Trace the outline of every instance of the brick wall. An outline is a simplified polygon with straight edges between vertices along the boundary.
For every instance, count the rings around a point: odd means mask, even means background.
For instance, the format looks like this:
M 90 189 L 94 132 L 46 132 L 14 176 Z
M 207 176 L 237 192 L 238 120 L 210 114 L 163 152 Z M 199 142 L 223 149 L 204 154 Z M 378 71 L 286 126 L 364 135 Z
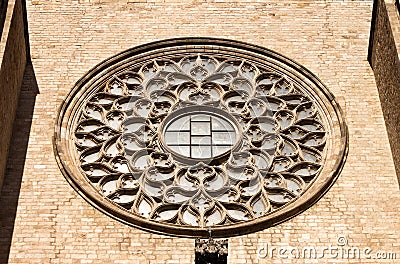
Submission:
M 130 47 L 159 39 L 190 36 L 220 37 L 244 41 L 270 48 L 295 60 L 319 76 L 334 94 L 344 110 L 350 134 L 350 151 L 344 170 L 335 185 L 316 205 L 300 215 L 276 227 L 249 235 L 229 239 L 229 263 L 376 263 L 376 259 L 349 260 L 341 258 L 305 259 L 280 259 L 275 251 L 273 258 L 259 258 L 256 251 L 262 247 L 297 247 L 314 246 L 319 249 L 319 257 L 324 247 L 337 246 L 338 236 L 345 236 L 350 247 L 371 248 L 373 253 L 380 251 L 396 252 L 400 244 L 400 214 L 397 204 L 400 194 L 374 77 L 367 61 L 368 39 L 371 19 L 372 1 L 281 1 L 173 0 L 157 1 L 64 1 L 28 1 L 28 14 L 33 66 L 40 93 L 36 96 L 26 154 L 10 156 L 0 209 L 9 204 L 15 211 L 15 223 L 12 234 L 4 235 L 0 241 L 9 242 L 10 250 L 1 256 L 10 263 L 194 263 L 194 240 L 156 235 L 123 225 L 99 212 L 82 199 L 68 184 L 60 172 L 54 159 L 52 142 L 54 122 L 57 109 L 66 94 L 83 74 L 99 62 Z M 9 222 L 13 222 L 13 217 L 2 211 L 0 215 Z M 26 117 L 18 117 L 17 124 L 27 123 Z M 19 171 L 23 171 L 20 180 L 14 180 Z M 15 168 L 16 164 L 23 164 L 22 168 Z
M 7 12 L 0 12 L 0 26 L 3 26 L 0 43 L 0 130 L 0 189 L 3 182 L 10 142 L 11 141 L 12 131 L 23 75 L 27 59 L 26 53 L 24 25 L 23 8 L 20 0 L 15 1 L 8 1 L 8 6 L 4 6 L 7 2 L 2 2 L 1 9 Z M 2 15 L 3 13 L 5 14 L 4 21 Z
M 400 97 L 398 96 L 400 89 L 400 63 L 398 55 L 398 50 L 400 42 L 398 11 L 393 2 L 381 0 L 375 2 L 375 10 L 376 14 L 375 19 L 372 24 L 371 38 L 369 59 L 374 72 L 381 102 L 394 161 L 398 177 L 400 177 L 400 141 L 399 137 L 400 131 L 400 111 L 397 110 L 400 108 Z

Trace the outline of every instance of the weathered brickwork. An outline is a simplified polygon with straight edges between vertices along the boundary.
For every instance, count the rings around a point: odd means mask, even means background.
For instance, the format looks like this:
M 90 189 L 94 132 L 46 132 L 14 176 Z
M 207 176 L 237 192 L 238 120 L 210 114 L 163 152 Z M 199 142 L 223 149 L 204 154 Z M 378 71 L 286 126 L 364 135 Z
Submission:
M 386 124 L 395 166 L 399 178 L 400 174 L 400 143 L 399 136 L 400 129 L 399 125 L 400 119 L 400 113 L 398 110 L 400 106 L 400 99 L 397 95 L 400 90 L 400 63 L 398 55 L 398 51 L 400 47 L 400 25 L 398 17 L 398 11 L 392 1 L 383 1 L 377 1 L 376 8 L 376 15 L 373 24 L 370 46 L 370 62 L 374 72 L 379 93 L 383 112 Z
M 373 254 L 379 251 L 396 252 L 400 259 L 400 216 L 398 202 L 400 194 L 374 77 L 367 61 L 368 40 L 371 17 L 372 1 L 231 1 L 187 1 L 183 0 L 147 1 L 94 1 L 49 0 L 45 1 L 28 1 L 28 15 L 33 69 L 26 71 L 25 87 L 34 86 L 32 78 L 34 72 L 40 93 L 34 97 L 25 90 L 20 101 L 21 114 L 17 116 L 12 154 L 9 161 L 0 207 L 9 209 L 0 213 L 6 224 L 12 222 L 12 216 L 6 212 L 15 210 L 15 225 L 0 240 L 3 245 L 10 241 L 12 247 L 1 255 L 0 260 L 10 263 L 178 263 L 185 264 L 194 262 L 194 240 L 156 235 L 126 226 L 97 211 L 81 198 L 69 185 L 58 168 L 54 158 L 52 141 L 54 122 L 58 106 L 77 80 L 87 71 L 102 60 L 135 45 L 166 38 L 192 36 L 217 37 L 239 40 L 267 47 L 288 56 L 308 68 L 320 78 L 335 95 L 344 110 L 350 134 L 350 149 L 346 165 L 336 184 L 316 205 L 300 215 L 278 226 L 253 234 L 229 239 L 229 263 L 379 263 L 376 259 L 346 259 L 340 255 L 335 259 L 327 252 L 323 259 L 298 259 L 279 257 L 276 250 L 273 257 L 260 258 L 256 252 L 262 247 L 298 247 L 315 246 L 320 257 L 324 247 L 337 246 L 338 236 L 344 236 L 348 241 L 347 247 L 371 248 Z M 19 129 L 31 121 L 30 130 Z M 398 260 L 384 260 L 383 263 L 398 263 Z
M 15 116 L 18 105 L 18 99 L 20 92 L 24 70 L 27 61 L 24 30 L 23 11 L 21 0 L 9 1 L 7 12 L 0 12 L 0 16 L 4 14 L 4 20 L 0 21 L 0 27 L 4 25 L 3 30 L 0 30 L 1 34 L 0 45 L 0 129 L 0 189 L 3 182 L 9 148 L 12 135 L 12 129 Z M 2 8 L 6 8 L 4 2 L 2 2 Z

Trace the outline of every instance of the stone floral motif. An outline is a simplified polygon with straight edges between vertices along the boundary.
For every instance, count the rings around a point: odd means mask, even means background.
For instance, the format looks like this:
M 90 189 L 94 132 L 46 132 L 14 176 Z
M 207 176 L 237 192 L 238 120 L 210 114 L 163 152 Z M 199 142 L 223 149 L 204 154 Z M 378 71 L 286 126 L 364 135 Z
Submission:
M 325 142 L 327 134 L 313 100 L 285 76 L 248 61 L 204 54 L 195 54 L 175 60 L 156 60 L 148 62 L 137 69 L 128 69 L 115 75 L 97 89 L 82 109 L 75 131 L 76 149 L 79 155 L 82 172 L 86 177 L 105 197 L 134 214 L 150 220 L 197 227 L 221 226 L 254 219 L 278 210 L 300 196 L 321 171 Z M 195 106 L 206 106 L 210 109 L 221 109 L 238 122 L 242 132 L 239 149 L 229 152 L 225 159 L 187 164 L 177 159 L 162 146 L 161 127 L 165 118 L 176 111 Z

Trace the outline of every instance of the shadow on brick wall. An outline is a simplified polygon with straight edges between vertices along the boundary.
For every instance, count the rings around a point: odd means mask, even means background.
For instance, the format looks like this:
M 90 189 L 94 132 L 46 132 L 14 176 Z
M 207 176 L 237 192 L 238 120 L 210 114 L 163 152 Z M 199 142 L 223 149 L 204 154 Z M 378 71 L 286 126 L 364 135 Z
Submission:
M 0 201 L 0 263 L 8 263 L 8 260 L 13 233 L 22 178 L 24 169 L 27 150 L 36 96 L 39 92 L 34 70 L 32 65 L 28 64 L 25 69 L 17 111 L 16 118 L 14 123 L 13 132 L 3 187 L 1 194 Z

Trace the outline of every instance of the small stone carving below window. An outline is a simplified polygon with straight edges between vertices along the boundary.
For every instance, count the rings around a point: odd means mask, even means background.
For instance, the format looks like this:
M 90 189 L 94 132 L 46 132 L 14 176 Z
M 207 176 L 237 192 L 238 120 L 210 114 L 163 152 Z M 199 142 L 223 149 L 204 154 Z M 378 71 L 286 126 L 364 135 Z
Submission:
M 126 223 L 157 232 L 185 236 L 207 236 L 207 229 L 211 227 L 216 237 L 247 233 L 280 223 L 310 206 L 329 188 L 340 172 L 347 149 L 347 129 L 338 106 L 329 92 L 312 74 L 288 59 L 267 49 L 231 41 L 198 39 L 178 39 L 132 49 L 103 62 L 78 82 L 62 105 L 56 127 L 56 152 L 60 166 L 68 180 L 87 200 L 106 213 Z
M 227 264 L 228 252 L 228 240 L 215 240 L 210 237 L 209 239 L 196 239 L 195 244 L 195 264 Z

